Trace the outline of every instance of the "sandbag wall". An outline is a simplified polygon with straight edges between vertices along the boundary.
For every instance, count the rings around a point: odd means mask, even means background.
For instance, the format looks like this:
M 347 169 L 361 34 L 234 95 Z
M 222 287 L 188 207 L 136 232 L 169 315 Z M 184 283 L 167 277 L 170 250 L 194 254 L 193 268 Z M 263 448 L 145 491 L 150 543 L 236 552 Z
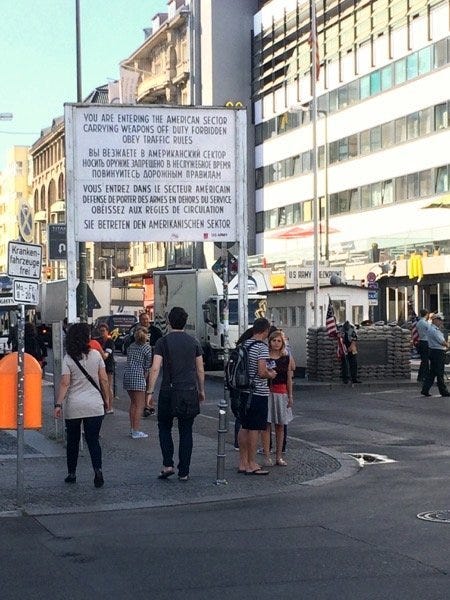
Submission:
M 358 378 L 362 380 L 403 379 L 410 379 L 411 331 L 399 327 L 383 326 L 371 326 L 357 329 L 358 341 Z M 327 335 L 325 327 L 307 329 L 307 375 L 310 380 L 319 381 L 341 381 L 341 363 L 337 356 L 337 341 Z

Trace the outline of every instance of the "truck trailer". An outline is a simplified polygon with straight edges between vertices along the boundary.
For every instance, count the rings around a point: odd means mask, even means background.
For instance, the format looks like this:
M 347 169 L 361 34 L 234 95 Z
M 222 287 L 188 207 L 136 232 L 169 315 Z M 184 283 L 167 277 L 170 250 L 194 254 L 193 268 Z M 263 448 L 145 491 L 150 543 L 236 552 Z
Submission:
M 185 331 L 198 339 L 201 344 L 204 354 L 205 368 L 209 370 L 223 367 L 224 354 L 224 324 L 223 313 L 224 305 L 222 280 L 211 270 L 205 269 L 154 271 L 154 323 L 165 334 L 168 329 L 167 315 L 174 306 L 179 306 L 185 309 L 188 315 Z M 248 321 L 251 325 L 256 318 L 265 316 L 266 308 L 266 296 L 260 292 L 266 291 L 264 281 L 249 274 L 248 307 Z M 235 280 L 230 281 L 228 301 L 229 313 L 229 346 L 233 348 L 239 336 L 238 294 L 237 275 Z

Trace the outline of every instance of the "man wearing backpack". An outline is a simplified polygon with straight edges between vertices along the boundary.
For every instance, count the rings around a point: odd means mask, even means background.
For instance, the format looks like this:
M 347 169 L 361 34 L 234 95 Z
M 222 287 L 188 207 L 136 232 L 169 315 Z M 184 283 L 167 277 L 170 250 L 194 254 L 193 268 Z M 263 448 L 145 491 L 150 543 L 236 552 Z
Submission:
M 267 367 L 269 356 L 268 346 L 265 342 L 268 336 L 270 324 L 266 318 L 257 318 L 253 324 L 253 336 L 244 342 L 244 347 L 248 348 L 248 370 L 250 379 L 252 383 L 250 391 L 241 391 L 240 412 L 241 429 L 238 434 L 240 459 L 238 472 L 248 475 L 266 475 L 270 472 L 264 469 L 256 462 L 256 457 L 259 435 L 261 431 L 265 431 L 267 424 L 268 401 L 269 393 L 268 380 L 276 377 L 276 371 Z

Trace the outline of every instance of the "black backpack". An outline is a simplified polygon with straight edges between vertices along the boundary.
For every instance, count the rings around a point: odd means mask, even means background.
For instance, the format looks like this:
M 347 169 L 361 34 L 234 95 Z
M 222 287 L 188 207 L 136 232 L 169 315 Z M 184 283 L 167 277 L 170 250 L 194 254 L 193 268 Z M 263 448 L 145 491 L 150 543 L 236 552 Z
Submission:
M 249 349 L 255 344 L 261 342 L 254 341 L 247 345 L 240 344 L 230 351 L 229 358 L 225 368 L 226 381 L 228 388 L 231 392 L 250 391 L 254 385 L 254 376 L 252 379 L 249 374 Z

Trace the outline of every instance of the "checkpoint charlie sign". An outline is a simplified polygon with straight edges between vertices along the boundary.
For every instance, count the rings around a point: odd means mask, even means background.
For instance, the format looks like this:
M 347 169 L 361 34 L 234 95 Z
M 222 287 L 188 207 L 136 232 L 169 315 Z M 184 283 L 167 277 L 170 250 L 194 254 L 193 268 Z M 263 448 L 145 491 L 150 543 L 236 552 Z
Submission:
M 237 174 L 242 174 L 242 165 L 245 160 L 242 140 L 245 130 L 245 112 L 220 108 L 123 105 L 70 105 L 65 106 L 68 196 L 73 198 L 74 208 L 75 241 L 212 241 L 216 242 L 237 241 L 237 217 L 236 201 L 240 186 L 237 182 Z

